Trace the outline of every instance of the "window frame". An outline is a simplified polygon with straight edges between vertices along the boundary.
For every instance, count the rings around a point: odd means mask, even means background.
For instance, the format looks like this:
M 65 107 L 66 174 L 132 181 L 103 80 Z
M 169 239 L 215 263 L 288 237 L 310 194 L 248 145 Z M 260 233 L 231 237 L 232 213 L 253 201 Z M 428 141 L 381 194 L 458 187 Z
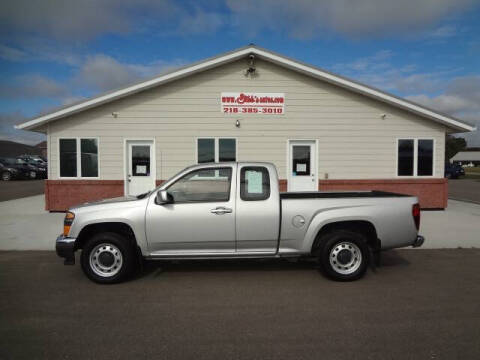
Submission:
M 57 179 L 75 179 L 96 180 L 100 179 L 101 175 L 100 152 L 100 138 L 93 136 L 81 136 L 77 137 L 58 137 L 57 142 Z M 97 165 L 98 169 L 96 177 L 86 177 L 82 176 L 81 161 L 81 139 L 95 139 L 97 142 Z M 76 158 L 77 172 L 77 176 L 71 177 L 62 177 L 60 172 L 61 168 L 60 153 L 60 140 L 71 140 L 76 140 Z
M 174 204 L 190 204 L 213 203 L 229 203 L 232 197 L 231 191 L 232 193 L 232 184 L 234 175 L 233 166 L 220 166 L 218 167 L 212 167 L 198 168 L 188 172 L 183 175 L 170 184 L 166 188 L 162 189 L 168 192 L 168 189 L 182 179 L 187 176 L 195 172 L 202 171 L 207 170 L 205 171 L 228 169 L 230 170 L 230 175 L 228 192 L 228 196 L 227 200 L 223 200 L 219 201 L 220 200 L 200 201 L 175 201 Z M 209 178 L 204 178 L 207 179 Z
M 203 136 L 201 137 L 196 137 L 195 140 L 195 163 L 198 164 L 208 164 L 206 163 L 199 163 L 198 160 L 198 141 L 202 139 L 214 139 L 214 163 L 220 163 L 218 164 L 224 163 L 226 162 L 219 162 L 219 141 L 220 139 L 225 140 L 223 139 L 230 140 L 235 140 L 235 162 L 237 162 L 238 156 L 238 141 L 237 137 L 225 136 L 226 137 L 221 136 L 217 137 L 209 136 Z
M 267 167 L 261 166 L 243 166 L 240 170 L 240 177 L 239 181 L 240 189 L 240 199 L 243 201 L 265 201 L 269 199 L 271 195 L 271 183 L 270 174 Z M 264 195 L 263 191 L 259 196 L 254 196 L 250 198 L 244 196 L 247 194 L 245 187 L 246 182 L 245 181 L 245 173 L 250 170 L 251 171 L 258 171 L 262 173 L 262 174 L 266 174 L 268 181 L 268 190 Z M 263 181 L 262 183 L 262 189 L 263 187 Z
M 396 147 L 395 152 L 396 156 L 395 161 L 395 178 L 431 178 L 435 177 L 436 171 L 435 161 L 436 159 L 436 139 L 431 137 L 397 137 L 395 143 Z M 399 155 L 399 142 L 402 140 L 413 140 L 413 175 L 398 175 Z M 432 140 L 432 175 L 418 175 L 418 140 Z

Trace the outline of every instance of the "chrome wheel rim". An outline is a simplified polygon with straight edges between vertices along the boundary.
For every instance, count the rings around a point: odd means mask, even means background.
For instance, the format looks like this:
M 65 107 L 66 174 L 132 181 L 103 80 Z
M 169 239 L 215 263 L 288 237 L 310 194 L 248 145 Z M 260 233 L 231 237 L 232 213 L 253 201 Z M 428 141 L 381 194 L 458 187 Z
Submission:
M 92 271 L 99 276 L 104 277 L 110 277 L 114 276 L 121 270 L 123 263 L 123 257 L 121 251 L 115 246 L 111 244 L 107 243 L 103 243 L 96 246 L 90 253 L 89 260 Z
M 10 174 L 8 173 L 3 173 L 2 178 L 5 182 L 6 181 L 10 180 Z
M 31 173 L 30 171 L 30 178 L 34 179 L 36 177 L 36 173 L 32 171 Z
M 352 274 L 359 269 L 362 262 L 362 255 L 359 247 L 355 243 L 344 241 L 337 244 L 331 249 L 329 257 L 331 267 L 338 273 L 344 275 Z

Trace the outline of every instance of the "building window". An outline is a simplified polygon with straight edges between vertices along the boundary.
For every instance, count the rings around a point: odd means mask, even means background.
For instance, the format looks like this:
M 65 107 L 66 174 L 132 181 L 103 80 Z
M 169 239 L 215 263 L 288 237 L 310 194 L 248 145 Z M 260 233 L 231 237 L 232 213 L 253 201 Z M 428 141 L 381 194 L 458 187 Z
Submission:
M 247 201 L 252 201 L 265 200 L 270 197 L 270 182 L 268 170 L 264 167 L 244 167 L 241 169 L 240 182 L 240 196 L 242 200 Z
M 94 178 L 98 177 L 98 139 L 94 138 L 64 138 L 59 140 L 59 171 L 60 177 L 71 177 Z
M 236 139 L 232 138 L 198 138 L 197 141 L 197 162 L 200 163 L 215 162 L 219 162 L 236 161 Z
M 81 177 L 98 177 L 98 144 L 97 139 L 80 139 L 81 149 Z
M 77 177 L 77 150 L 76 139 L 60 139 L 59 144 L 59 148 L 60 155 L 59 153 L 60 165 L 60 177 Z
M 419 176 L 433 176 L 433 140 L 429 139 L 418 139 L 418 152 L 417 175 Z
M 215 162 L 215 139 L 211 138 L 213 139 L 198 139 L 197 149 L 198 159 L 197 158 L 198 163 Z
M 433 153 L 434 143 L 433 139 L 399 139 L 397 146 L 398 150 L 397 167 L 397 176 L 433 176 L 433 169 L 434 157 Z
M 407 139 L 403 139 L 398 141 L 398 176 L 413 176 L 414 162 L 414 140 Z

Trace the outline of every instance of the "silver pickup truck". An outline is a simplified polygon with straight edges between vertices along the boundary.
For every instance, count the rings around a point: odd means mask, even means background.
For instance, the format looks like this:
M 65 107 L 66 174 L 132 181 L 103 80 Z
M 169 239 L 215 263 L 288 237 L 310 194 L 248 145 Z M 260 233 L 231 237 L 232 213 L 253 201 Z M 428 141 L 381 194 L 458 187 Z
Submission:
M 273 164 L 252 162 L 197 164 L 185 169 L 152 191 L 135 197 L 111 199 L 73 207 L 66 213 L 63 234 L 58 237 L 56 243 L 57 254 L 65 259 L 65 264 L 75 264 L 75 251 L 81 249 L 81 264 L 84 272 L 91 280 L 101 283 L 114 283 L 125 279 L 145 259 L 160 260 L 179 259 L 313 257 L 318 259 L 326 275 L 335 280 L 347 281 L 362 278 L 372 258 L 382 250 L 408 246 L 420 247 L 425 239 L 417 234 L 421 217 L 417 197 L 377 191 L 351 192 L 310 192 L 280 193 L 277 173 Z

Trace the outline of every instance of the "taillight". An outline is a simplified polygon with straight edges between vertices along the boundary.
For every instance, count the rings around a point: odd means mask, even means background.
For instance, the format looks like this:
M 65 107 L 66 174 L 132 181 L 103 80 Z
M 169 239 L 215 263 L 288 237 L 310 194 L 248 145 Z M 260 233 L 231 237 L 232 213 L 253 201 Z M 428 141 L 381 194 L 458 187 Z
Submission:
M 417 203 L 412 206 L 412 214 L 415 224 L 417 230 L 419 230 L 420 222 L 420 205 Z
M 67 212 L 65 216 L 64 223 L 63 235 L 66 236 L 68 236 L 72 224 L 75 217 L 75 216 L 73 213 L 69 212 Z

